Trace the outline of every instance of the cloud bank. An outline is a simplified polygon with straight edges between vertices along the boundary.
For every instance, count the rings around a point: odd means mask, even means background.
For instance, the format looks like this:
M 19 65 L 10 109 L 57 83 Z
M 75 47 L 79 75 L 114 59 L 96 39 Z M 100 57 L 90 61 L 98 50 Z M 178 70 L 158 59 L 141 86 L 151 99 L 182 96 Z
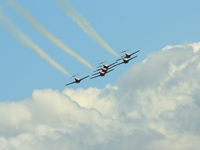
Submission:
M 200 86 L 200 62 L 199 53 L 200 43 L 175 46 L 167 46 L 160 51 L 151 53 L 144 61 L 135 65 L 118 79 L 116 86 L 108 85 L 103 89 L 92 88 L 75 90 L 66 88 L 62 92 L 50 89 L 34 90 L 31 98 L 15 102 L 0 102 L 0 149 L 5 150 L 33 150 L 37 149 L 44 150 L 76 150 L 81 149 L 86 150 L 120 150 L 124 149 L 131 150 L 135 149 L 146 150 L 167 150 L 171 149 L 176 150 L 199 150 L 200 132 L 200 96 L 199 92 Z

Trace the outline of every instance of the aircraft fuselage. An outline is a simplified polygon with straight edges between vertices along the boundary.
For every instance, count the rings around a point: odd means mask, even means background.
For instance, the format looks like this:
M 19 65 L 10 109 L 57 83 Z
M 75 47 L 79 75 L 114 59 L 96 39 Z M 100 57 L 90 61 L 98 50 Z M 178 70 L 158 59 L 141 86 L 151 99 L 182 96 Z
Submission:
M 127 54 L 126 52 L 125 57 L 126 58 L 130 58 L 131 56 L 131 54 Z
M 75 82 L 78 83 L 80 83 L 81 80 L 76 78 L 75 77 Z

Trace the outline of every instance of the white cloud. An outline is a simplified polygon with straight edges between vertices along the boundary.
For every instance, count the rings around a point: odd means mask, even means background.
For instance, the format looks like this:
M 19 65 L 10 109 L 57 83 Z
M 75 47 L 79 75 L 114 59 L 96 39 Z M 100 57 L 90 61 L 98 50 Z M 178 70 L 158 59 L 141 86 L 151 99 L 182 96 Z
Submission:
M 166 46 L 163 50 L 149 54 L 145 61 L 135 65 L 118 79 L 116 86 L 108 85 L 103 89 L 92 88 L 75 90 L 67 88 L 61 92 L 50 89 L 34 90 L 32 98 L 14 102 L 0 102 L 0 149 L 5 150 L 33 150 L 37 149 L 44 150 L 53 150 L 55 149 L 64 150 L 68 149 L 73 150 L 83 149 L 100 150 L 104 149 L 117 150 L 125 149 L 130 150 L 134 149 L 147 150 L 166 150 L 170 149 L 183 150 L 200 150 L 199 142 L 200 138 L 200 96 L 199 92 L 200 86 L 200 80 L 199 76 L 200 72 L 199 43 L 175 46 Z

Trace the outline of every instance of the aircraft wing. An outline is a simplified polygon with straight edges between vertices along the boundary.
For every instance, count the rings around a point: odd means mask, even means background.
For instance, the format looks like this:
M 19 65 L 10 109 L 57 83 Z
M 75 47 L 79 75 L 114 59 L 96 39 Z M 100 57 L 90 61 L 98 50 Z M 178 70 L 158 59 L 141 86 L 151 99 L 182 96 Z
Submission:
M 139 51 L 136 51 L 130 54 L 131 55 L 132 55 L 139 52 L 141 50 L 137 50 Z
M 110 66 L 115 65 L 113 64 L 117 63 L 117 61 L 109 65 Z
M 101 70 L 101 68 L 98 69 L 93 72 L 95 72 Z
M 70 83 L 69 83 L 64 86 L 67 86 L 71 84 L 76 83 L 75 81 Z
M 88 76 L 90 75 L 86 76 L 80 79 L 81 80 L 86 79 L 84 78 L 90 77 Z
M 137 57 L 139 56 L 135 56 L 131 58 L 130 57 L 129 61 Z
M 99 63 L 99 65 L 105 63 L 107 60 L 104 61 Z
M 112 69 L 106 72 L 107 73 L 108 73 L 114 70 L 115 69 Z
M 89 78 L 92 79 L 100 76 L 102 75 L 98 75 L 96 76 Z
M 118 61 L 124 58 L 126 56 L 120 56 L 122 57 L 116 60 L 117 61 Z
M 123 53 L 129 50 L 129 49 L 125 50 L 120 53 Z
M 76 74 L 76 75 L 71 76 L 72 79 L 74 77 L 80 74 Z
M 110 69 L 116 66 L 124 63 L 125 62 L 120 62 L 122 63 L 119 63 L 111 67 Z
M 91 75 L 93 76 L 99 74 L 99 72 L 98 72 L 94 74 Z

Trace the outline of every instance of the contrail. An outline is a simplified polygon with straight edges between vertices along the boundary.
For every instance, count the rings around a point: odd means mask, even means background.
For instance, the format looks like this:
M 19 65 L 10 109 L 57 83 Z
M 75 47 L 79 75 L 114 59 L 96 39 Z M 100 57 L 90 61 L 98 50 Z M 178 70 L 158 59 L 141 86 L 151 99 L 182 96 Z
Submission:
M 67 53 L 78 60 L 78 61 L 82 63 L 91 69 L 94 70 L 94 67 L 80 56 L 75 52 L 72 50 L 61 41 L 48 31 L 46 30 L 44 26 L 43 26 L 39 23 L 36 20 L 28 11 L 13 0 L 6 0 L 6 2 L 16 10 L 21 16 L 27 20 L 30 25 L 42 35 L 46 38 L 51 42 L 61 49 L 65 52 Z
M 28 37 L 19 29 L 18 28 L 3 12 L 0 8 L 0 26 L 4 27 L 4 29 L 8 32 L 23 45 L 29 49 L 33 51 L 38 54 L 41 58 L 45 60 L 54 67 L 68 76 L 72 76 L 61 66 L 47 54 L 37 45 Z
M 76 22 L 83 30 L 86 34 L 87 34 L 95 41 L 106 50 L 113 55 L 117 57 L 119 57 L 119 55 L 104 41 L 92 27 L 89 23 L 79 12 L 74 9 L 68 0 L 55 0 L 58 4 L 68 16 L 72 18 L 72 20 Z

